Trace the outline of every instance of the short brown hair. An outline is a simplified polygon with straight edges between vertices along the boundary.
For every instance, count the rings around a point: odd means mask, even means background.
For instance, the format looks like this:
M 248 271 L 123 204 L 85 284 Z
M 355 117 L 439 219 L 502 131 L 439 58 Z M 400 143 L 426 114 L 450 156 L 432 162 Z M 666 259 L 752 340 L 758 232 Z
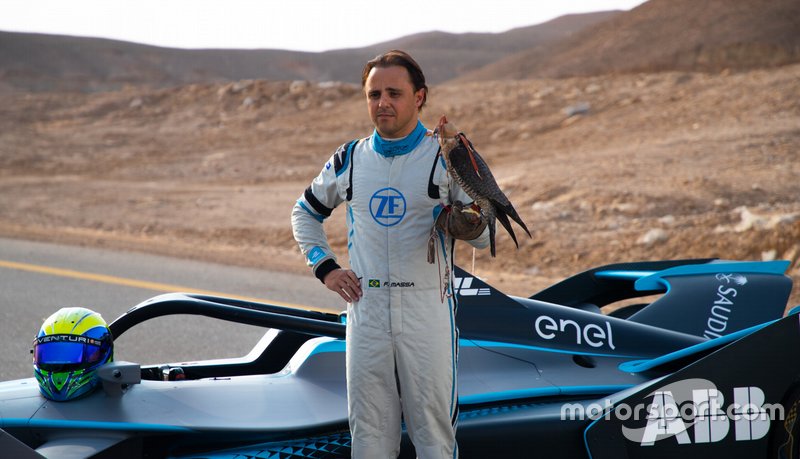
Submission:
M 367 62 L 362 72 L 362 88 L 365 87 L 367 78 L 371 70 L 376 67 L 384 68 L 394 66 L 403 66 L 408 72 L 415 92 L 424 89 L 422 102 L 419 107 L 419 111 L 424 106 L 427 98 L 428 88 L 426 84 L 425 77 L 419 64 L 407 53 L 401 50 L 394 49 L 383 54 L 379 55 Z

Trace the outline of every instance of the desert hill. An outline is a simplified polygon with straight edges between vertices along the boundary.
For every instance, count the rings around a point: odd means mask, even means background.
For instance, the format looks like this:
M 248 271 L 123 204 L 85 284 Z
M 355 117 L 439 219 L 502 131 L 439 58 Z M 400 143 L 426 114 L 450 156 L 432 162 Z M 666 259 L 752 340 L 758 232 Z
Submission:
M 650 0 L 640 6 L 594 26 L 587 27 L 574 35 L 551 46 L 538 46 L 507 57 L 469 74 L 462 76 L 461 80 L 523 79 L 527 78 L 585 76 L 607 73 L 653 72 L 671 70 L 716 72 L 726 69 L 746 69 L 800 62 L 800 2 L 793 0 Z
M 503 79 L 554 78 L 602 74 L 678 70 L 712 72 L 784 65 L 800 61 L 800 3 L 794 0 L 651 0 L 628 12 L 612 11 L 564 16 L 544 23 L 496 34 L 427 32 L 361 48 L 334 50 L 318 53 L 277 50 L 171 49 L 104 39 L 0 32 L 0 90 L 44 91 L 53 90 L 92 91 L 120 89 L 126 85 L 165 87 L 194 83 L 225 82 L 248 79 L 358 82 L 358 69 L 365 60 L 387 49 L 400 48 L 410 51 L 425 68 L 430 83 L 439 84 L 449 80 L 480 81 Z
M 429 83 L 437 84 L 481 67 L 498 59 L 535 45 L 558 41 L 584 28 L 606 20 L 620 12 L 611 11 L 566 16 L 541 24 L 515 29 L 502 33 L 472 33 L 458 34 L 434 32 L 413 35 L 361 48 L 335 50 L 317 53 L 276 50 L 246 50 L 216 49 L 194 50 L 165 48 L 105 39 L 21 33 L 0 32 L 0 90 L 31 91 L 82 91 L 87 92 L 120 89 L 127 85 L 165 87 L 196 83 L 230 82 L 247 79 L 282 80 L 337 81 L 358 83 L 363 62 L 391 48 L 407 49 L 424 66 Z

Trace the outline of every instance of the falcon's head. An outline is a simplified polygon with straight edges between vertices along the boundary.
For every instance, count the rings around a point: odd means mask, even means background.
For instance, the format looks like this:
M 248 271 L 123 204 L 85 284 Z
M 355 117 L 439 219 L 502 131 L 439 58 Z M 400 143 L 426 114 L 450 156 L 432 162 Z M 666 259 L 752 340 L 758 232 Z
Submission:
M 481 178 L 481 176 L 478 165 L 474 157 L 475 152 L 470 141 L 466 137 L 463 133 L 458 130 L 452 123 L 448 122 L 447 118 L 443 115 L 440 119 L 434 132 L 434 134 L 437 138 L 441 149 L 441 153 L 447 164 L 450 165 L 450 153 L 457 148 L 462 148 L 466 150 L 466 155 L 457 155 L 462 158 L 468 158 L 478 177 Z
M 434 134 L 437 138 L 443 154 L 446 158 L 450 151 L 457 146 L 460 140 L 458 130 L 453 124 L 448 122 L 447 118 L 443 115 L 440 119 L 434 131 Z

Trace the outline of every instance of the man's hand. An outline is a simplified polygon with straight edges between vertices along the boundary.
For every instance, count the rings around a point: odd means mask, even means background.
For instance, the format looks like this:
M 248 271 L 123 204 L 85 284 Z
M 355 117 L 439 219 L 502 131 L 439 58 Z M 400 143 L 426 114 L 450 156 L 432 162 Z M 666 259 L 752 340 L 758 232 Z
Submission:
M 351 303 L 359 300 L 362 296 L 361 281 L 353 271 L 339 268 L 332 271 L 326 275 L 323 281 L 326 287 L 330 290 L 340 295 L 346 302 Z
M 437 228 L 445 232 L 455 239 L 468 240 L 473 240 L 479 237 L 488 223 L 481 213 L 479 208 L 474 204 L 465 208 L 462 202 L 456 200 L 454 203 L 443 210 L 437 219 L 436 224 Z

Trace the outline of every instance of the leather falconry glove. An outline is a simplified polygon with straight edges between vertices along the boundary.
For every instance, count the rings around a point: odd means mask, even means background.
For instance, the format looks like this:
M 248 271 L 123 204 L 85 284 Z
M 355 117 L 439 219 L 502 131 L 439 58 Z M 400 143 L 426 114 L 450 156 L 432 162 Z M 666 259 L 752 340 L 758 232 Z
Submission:
M 465 207 L 463 203 L 459 201 L 455 201 L 451 206 L 446 206 L 437 219 L 436 224 L 437 228 L 454 238 L 462 240 L 472 240 L 478 238 L 487 226 L 487 221 L 477 205 L 473 204 L 469 206 Z

